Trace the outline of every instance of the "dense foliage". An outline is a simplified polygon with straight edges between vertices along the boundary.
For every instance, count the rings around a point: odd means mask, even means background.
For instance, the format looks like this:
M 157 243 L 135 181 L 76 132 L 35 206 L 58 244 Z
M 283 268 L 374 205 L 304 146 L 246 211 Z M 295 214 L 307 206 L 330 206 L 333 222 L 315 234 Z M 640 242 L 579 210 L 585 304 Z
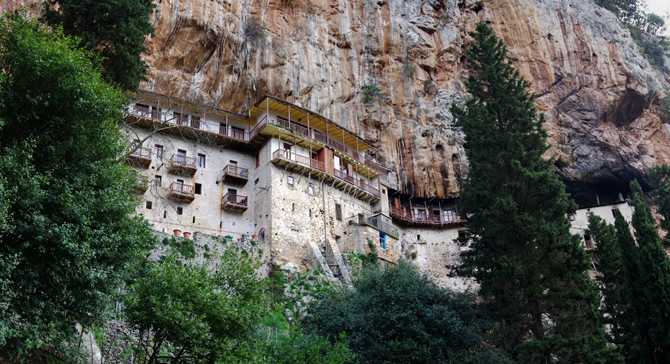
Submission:
M 141 55 L 146 49 L 144 42 L 147 35 L 153 33 L 154 29 L 150 22 L 150 18 L 154 5 L 151 0 L 44 0 L 45 11 L 43 19 L 48 24 L 62 27 L 65 34 L 75 36 L 79 39 L 79 47 L 89 50 L 94 50 L 102 56 L 100 64 L 103 70 L 104 79 L 128 90 L 136 90 L 140 81 L 144 79 L 148 69 L 146 63 L 141 59 Z
M 640 185 L 634 180 L 630 185 L 633 193 L 634 214 L 632 224 L 635 234 L 634 238 L 622 214 L 617 209 L 615 226 L 605 224 L 602 220 L 592 217 L 590 223 L 590 229 L 598 245 L 597 261 L 599 274 L 598 278 L 603 285 L 604 304 L 603 309 L 607 315 L 612 328 L 610 338 L 611 343 L 619 345 L 627 363 L 666 363 L 670 346 L 670 319 L 670 263 L 664 250 L 650 210 L 645 201 Z M 667 166 L 659 166 L 651 170 L 652 180 L 658 182 L 657 178 L 668 171 Z
M 422 275 L 409 263 L 402 261 L 396 266 L 384 269 L 373 269 L 365 271 L 354 283 L 354 290 L 348 291 L 343 290 L 317 303 L 309 312 L 313 315 L 308 318 L 308 327 L 321 335 L 335 336 L 344 331 L 350 341 L 349 346 L 361 363 L 509 363 L 503 354 L 483 343 L 485 331 L 490 328 L 486 320 L 479 316 L 475 303 L 475 297 L 464 294 L 457 294 L 438 287 L 427 277 Z
M 85 327 L 104 320 L 104 311 L 128 268 L 137 259 L 143 259 L 146 250 L 153 243 L 148 225 L 139 217 L 133 217 L 135 206 L 134 181 L 128 168 L 118 163 L 127 145 L 119 127 L 126 100 L 122 92 L 106 84 L 90 59 L 91 55 L 76 49 L 76 43 L 58 32 L 19 17 L 0 19 L 0 114 L 0 220 L 0 344 L 19 349 L 30 349 L 63 342 L 73 335 L 76 321 Z
M 660 34 L 665 26 L 665 22 L 663 18 L 653 13 L 646 13 L 644 10 L 644 4 L 639 0 L 596 0 L 597 4 L 615 13 L 625 27 L 629 29 L 631 35 L 640 48 L 642 52 L 651 64 L 668 73 L 664 58 L 667 52 L 670 48 L 670 43 L 666 37 Z
M 267 309 L 264 293 L 264 282 L 258 278 L 255 271 L 259 266 L 259 261 L 234 246 L 229 246 L 221 256 L 220 263 L 215 266 L 184 264 L 173 255 L 159 263 L 152 264 L 144 276 L 133 285 L 126 300 L 125 314 L 127 322 L 139 331 L 139 337 L 145 339 L 137 341 L 136 358 L 138 363 L 217 362 L 228 356 L 243 357 L 252 355 L 249 341 Z
M 468 221 L 466 238 L 472 241 L 472 253 L 465 256 L 464 263 L 456 269 L 459 274 L 474 277 L 481 284 L 480 294 L 488 306 L 490 315 L 497 321 L 498 342 L 521 363 L 549 362 L 616 363 L 620 358 L 613 348 L 608 347 L 598 311 L 599 297 L 595 288 L 586 275 L 589 263 L 579 237 L 570 233 L 566 214 L 575 210 L 577 206 L 567 196 L 564 185 L 556 177 L 551 161 L 541 158 L 547 149 L 546 132 L 542 129 L 543 115 L 537 115 L 532 96 L 527 91 L 529 84 L 506 58 L 507 48 L 486 24 L 480 22 L 472 35 L 474 39 L 467 51 L 470 74 L 465 84 L 471 96 L 463 109 L 453 105 L 452 110 L 465 136 L 466 153 L 470 164 L 468 177 L 463 182 L 459 204 L 462 217 Z

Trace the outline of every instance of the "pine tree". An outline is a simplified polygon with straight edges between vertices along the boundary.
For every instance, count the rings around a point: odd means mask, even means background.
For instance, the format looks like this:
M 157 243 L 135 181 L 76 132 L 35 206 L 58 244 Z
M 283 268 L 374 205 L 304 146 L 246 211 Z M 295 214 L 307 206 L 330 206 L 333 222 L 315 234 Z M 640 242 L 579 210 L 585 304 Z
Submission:
M 597 262 L 598 280 L 601 286 L 601 293 L 604 297 L 602 308 L 601 310 L 605 318 L 604 323 L 609 324 L 610 328 L 608 335 L 611 343 L 619 345 L 622 344 L 622 339 L 623 331 L 620 325 L 622 321 L 622 317 L 626 312 L 626 301 L 624 297 L 624 275 L 622 271 L 622 262 L 621 255 L 617 239 L 617 231 L 613 225 L 607 223 L 600 216 L 590 214 L 588 232 L 595 241 L 597 245 L 598 249 L 595 256 Z M 627 233 L 631 235 L 626 223 L 625 229 Z
M 633 311 L 631 319 L 631 342 L 629 346 L 631 351 L 630 362 L 635 363 L 670 363 L 670 262 L 664 250 L 650 210 L 645 201 L 641 187 L 637 181 L 633 181 L 630 186 L 633 193 L 633 201 L 635 209 L 632 222 L 638 247 L 631 247 L 631 242 L 627 243 L 628 249 L 636 252 L 625 256 L 626 260 L 637 261 L 636 265 L 632 264 L 627 274 L 630 304 Z
M 68 35 L 79 37 L 79 47 L 90 50 L 98 51 L 102 57 L 101 67 L 106 81 L 114 83 L 123 88 L 135 91 L 138 87 L 140 81 L 144 79 L 148 69 L 147 64 L 141 59 L 141 55 L 146 49 L 144 42 L 146 36 L 153 33 L 154 29 L 149 20 L 154 6 L 151 0 L 44 0 L 45 11 L 43 20 L 50 25 L 62 26 L 63 32 Z
M 667 234 L 670 229 L 670 167 L 666 164 L 654 167 L 649 170 L 650 184 L 653 189 L 651 194 L 654 198 L 654 204 L 658 207 L 657 211 L 662 217 L 660 223 L 660 227 L 667 232 L 666 233 L 663 242 L 665 246 L 670 246 L 670 234 Z
M 468 220 L 466 237 L 472 240 L 473 253 L 465 256 L 463 264 L 456 269 L 456 273 L 474 277 L 480 283 L 480 294 L 488 306 L 490 314 L 498 323 L 500 343 L 522 363 L 616 363 L 622 360 L 615 348 L 608 347 L 597 308 L 599 297 L 594 285 L 587 277 L 588 259 L 578 236 L 569 233 L 570 224 L 565 214 L 575 211 L 576 206 L 568 197 L 563 184 L 556 177 L 551 162 L 541 157 L 547 149 L 546 132 L 542 129 L 543 115 L 538 116 L 527 88 L 531 86 L 506 59 L 507 47 L 485 23 L 479 23 L 472 35 L 474 40 L 466 52 L 471 73 L 465 84 L 472 97 L 466 101 L 465 110 L 452 105 L 452 111 L 465 136 L 466 153 L 470 164 L 468 177 L 464 181 L 459 202 L 462 216 Z

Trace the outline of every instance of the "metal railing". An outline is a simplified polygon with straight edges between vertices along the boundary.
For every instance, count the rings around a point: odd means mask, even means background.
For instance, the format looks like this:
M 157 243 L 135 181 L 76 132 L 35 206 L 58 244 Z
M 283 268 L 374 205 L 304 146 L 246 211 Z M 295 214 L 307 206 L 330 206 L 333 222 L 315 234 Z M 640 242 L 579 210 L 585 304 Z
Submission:
M 184 195 L 194 196 L 194 187 L 195 186 L 186 184 L 179 182 L 172 182 L 170 186 L 170 191 L 173 193 Z
M 268 122 L 268 117 L 264 116 L 250 132 L 236 129 L 229 125 L 222 125 L 216 122 L 209 122 L 197 116 L 190 115 L 173 112 L 170 117 L 170 112 L 162 112 L 151 106 L 136 103 L 130 112 L 144 118 L 150 118 L 156 120 L 162 120 L 167 123 L 175 125 L 189 127 L 244 142 L 249 142 L 258 135 L 263 128 Z M 362 163 L 370 168 L 386 175 L 388 171 L 382 167 L 378 165 L 375 159 L 369 157 L 367 153 L 359 152 L 347 146 L 340 141 L 335 140 L 318 131 L 277 116 L 277 124 L 289 130 L 328 145 L 334 149 Z
M 277 149 L 273 154 L 273 159 L 279 158 L 295 162 L 299 164 L 323 171 L 325 171 L 325 163 L 305 156 L 294 153 L 289 150 L 281 149 Z
M 152 153 L 150 149 L 142 147 L 138 147 L 129 155 L 132 157 L 147 159 L 151 159 L 152 157 Z
M 374 187 L 362 180 L 357 179 L 354 177 L 340 170 L 334 169 L 333 174 L 336 177 L 357 187 L 365 191 L 374 195 L 374 196 L 379 197 L 379 188 Z
M 456 223 L 463 221 L 457 213 L 450 210 L 436 214 L 429 215 L 426 213 L 415 213 L 411 208 L 407 210 L 390 205 L 390 212 L 392 216 L 414 222 L 425 223 L 445 224 Z
M 170 160 L 173 166 L 174 165 L 186 167 L 196 168 L 196 162 L 195 158 L 187 157 L 183 155 L 176 154 L 172 156 Z
M 222 204 L 226 204 L 227 203 L 239 206 L 244 206 L 244 207 L 248 206 L 248 197 L 235 194 L 229 192 L 224 195 L 222 199 Z
M 223 172 L 223 176 L 230 175 L 238 177 L 247 178 L 248 178 L 249 174 L 248 173 L 248 169 L 239 167 L 236 165 L 229 165 L 231 164 L 224 166 Z
M 379 215 L 368 217 L 367 216 L 366 221 L 369 225 L 373 226 L 386 233 L 395 236 L 396 238 L 399 237 L 399 229 L 383 221 L 382 220 Z

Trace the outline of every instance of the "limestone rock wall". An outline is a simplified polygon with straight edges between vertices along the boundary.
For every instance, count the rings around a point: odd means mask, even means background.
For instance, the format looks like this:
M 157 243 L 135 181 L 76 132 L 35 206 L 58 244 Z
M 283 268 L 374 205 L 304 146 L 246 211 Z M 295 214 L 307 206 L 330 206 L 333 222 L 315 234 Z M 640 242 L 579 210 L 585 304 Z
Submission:
M 546 114 L 551 146 L 548 155 L 555 158 L 559 175 L 568 183 L 602 185 L 643 177 L 647 166 L 670 161 L 670 136 L 654 111 L 663 91 L 667 81 L 641 57 L 627 31 L 620 26 L 613 14 L 596 6 L 592 0 L 157 0 L 153 21 L 156 35 L 147 40 L 148 51 L 145 58 L 151 67 L 149 81 L 141 87 L 242 112 L 264 94 L 271 94 L 316 111 L 360 134 L 380 147 L 383 164 L 395 171 L 391 179 L 392 187 L 418 197 L 446 197 L 458 190 L 457 179 L 468 170 L 460 135 L 453 129 L 449 106 L 466 96 L 462 82 L 468 74 L 463 52 L 476 21 L 487 21 L 510 47 L 510 56 L 525 77 L 532 82 L 538 109 Z M 28 4 L 33 14 L 39 12 L 38 0 L 7 0 L 1 5 L 4 12 Z M 360 87 L 377 84 L 379 90 L 367 104 Z

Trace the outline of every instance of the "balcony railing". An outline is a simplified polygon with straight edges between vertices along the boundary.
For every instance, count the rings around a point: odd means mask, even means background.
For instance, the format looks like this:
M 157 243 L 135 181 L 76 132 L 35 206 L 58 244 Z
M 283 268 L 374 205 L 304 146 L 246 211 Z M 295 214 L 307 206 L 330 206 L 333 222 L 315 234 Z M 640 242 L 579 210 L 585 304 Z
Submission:
M 196 168 L 196 162 L 195 158 L 187 157 L 183 155 L 176 154 L 172 156 L 170 160 L 173 166 L 174 165 L 185 167 Z
M 142 147 L 137 147 L 129 156 L 133 157 L 145 159 L 151 159 L 152 157 L 151 149 L 146 148 Z
M 384 232 L 397 238 L 399 237 L 399 229 L 383 221 L 379 214 L 375 216 L 367 217 L 366 220 L 367 224 L 375 227 Z
M 240 211 L 245 211 L 248 207 L 248 197 L 239 195 L 232 193 L 226 193 L 222 199 L 222 208 L 227 210 Z
M 195 190 L 193 185 L 185 184 L 181 182 L 173 182 L 170 186 L 170 197 L 177 200 L 189 202 L 193 201 L 195 197 Z
M 279 149 L 273 153 L 273 159 L 279 158 L 295 162 L 299 164 L 313 168 L 321 171 L 325 171 L 325 165 L 323 162 L 301 155 L 292 152 L 288 150 L 283 149 Z
M 389 205 L 391 216 L 405 221 L 423 224 L 450 224 L 464 222 L 459 215 L 452 211 L 441 212 L 440 214 L 415 213 L 411 208 L 408 210 Z
M 229 165 L 231 164 L 225 166 L 223 170 L 222 175 L 223 180 L 233 183 L 239 183 L 244 184 L 248 181 L 249 175 L 248 169 L 239 167 L 236 165 Z

